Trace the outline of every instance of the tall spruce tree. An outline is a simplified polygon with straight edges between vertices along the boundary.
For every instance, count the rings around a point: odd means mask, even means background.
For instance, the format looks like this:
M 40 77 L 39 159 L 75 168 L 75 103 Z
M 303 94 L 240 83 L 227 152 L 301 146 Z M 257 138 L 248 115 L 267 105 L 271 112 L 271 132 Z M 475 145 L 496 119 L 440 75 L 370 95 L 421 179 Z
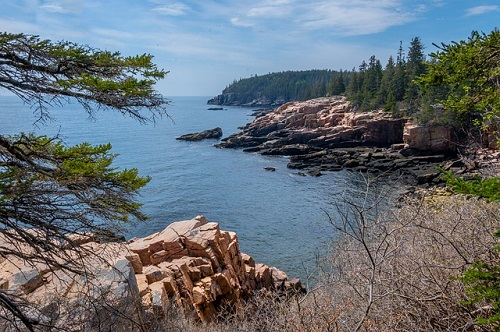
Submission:
M 396 106 L 396 104 L 393 89 L 393 83 L 395 71 L 395 65 L 394 60 L 391 55 L 388 60 L 387 64 L 383 72 L 382 80 L 381 81 L 380 88 L 377 95 L 377 105 L 384 105 L 384 110 L 392 112 Z
M 411 41 L 406 64 L 406 79 L 408 80 L 406 84 L 407 87 L 405 93 L 404 99 L 407 106 L 407 110 L 409 114 L 415 113 L 418 109 L 420 105 L 421 98 L 419 96 L 418 84 L 413 80 L 422 74 L 424 74 L 426 69 L 425 64 L 425 60 L 424 47 L 419 37 L 415 37 Z
M 406 74 L 405 72 L 406 64 L 403 47 L 402 46 L 402 42 L 400 42 L 400 46 L 398 52 L 394 73 L 392 85 L 392 90 L 394 97 L 396 101 L 403 101 L 405 95 L 406 87 Z

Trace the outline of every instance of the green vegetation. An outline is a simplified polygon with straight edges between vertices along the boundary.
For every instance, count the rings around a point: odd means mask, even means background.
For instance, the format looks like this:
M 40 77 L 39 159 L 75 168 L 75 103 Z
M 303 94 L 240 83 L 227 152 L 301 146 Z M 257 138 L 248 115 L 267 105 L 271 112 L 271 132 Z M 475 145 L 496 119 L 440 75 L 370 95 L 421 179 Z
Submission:
M 274 73 L 242 79 L 235 81 L 224 89 L 222 94 L 238 94 L 240 103 L 243 104 L 248 103 L 256 99 L 264 97 L 273 101 L 278 100 L 282 103 L 293 100 L 306 100 L 326 95 L 335 78 L 341 75 L 341 72 L 337 72 L 328 70 L 310 70 L 306 71 L 289 71 Z
M 135 56 L 122 56 L 117 52 L 103 51 L 69 42 L 53 42 L 49 40 L 43 40 L 36 36 L 21 34 L 4 33 L 0 33 L 0 88 L 4 88 L 22 98 L 27 104 L 36 106 L 40 121 L 50 117 L 47 108 L 52 105 L 62 105 L 72 98 L 77 100 L 90 114 L 104 108 L 114 109 L 142 121 L 153 120 L 164 111 L 165 99 L 152 88 L 158 80 L 164 78 L 167 72 L 158 69 L 152 61 L 152 55 L 146 54 Z M 141 113 L 145 109 L 150 111 L 149 117 Z
M 242 79 L 235 81 L 223 90 L 223 94 L 236 94 L 242 104 L 264 97 L 270 100 L 283 102 L 307 99 L 331 95 L 344 95 L 361 110 L 383 109 L 397 116 L 412 116 L 424 123 L 444 123 L 469 127 L 473 125 L 479 125 L 491 132 L 499 131 L 500 99 L 500 50 L 500 31 L 496 29 L 487 34 L 474 31 L 468 39 L 438 46 L 438 51 L 430 54 L 430 59 L 426 58 L 423 44 L 418 36 L 411 40 L 406 56 L 402 41 L 395 57 L 390 57 L 384 68 L 374 54 L 368 60 L 361 63 L 358 69 L 354 68 L 350 71 L 313 70 L 307 71 L 273 73 Z
M 349 84 L 347 88 L 346 96 L 362 110 L 369 110 L 381 108 L 396 115 L 407 115 L 415 113 L 422 106 L 422 101 L 417 85 L 413 79 L 426 72 L 425 62 L 424 47 L 419 38 L 417 36 L 411 41 L 407 57 L 405 57 L 403 47 L 401 42 L 397 55 L 396 60 L 391 56 L 388 60 L 384 70 L 379 60 L 374 55 L 370 57 L 368 63 L 364 62 L 360 65 L 357 72 L 354 68 L 350 75 Z
M 498 123 L 500 114 L 500 31 L 496 28 L 489 35 L 473 31 L 468 39 L 441 45 L 438 52 L 430 54 L 434 61 L 428 64 L 427 74 L 419 78 L 419 83 L 426 88 L 439 87 L 446 87 L 447 92 L 444 98 L 440 99 L 444 106 L 452 112 L 465 123 L 475 122 L 486 128 Z
M 472 306 L 479 306 L 477 322 L 480 324 L 489 324 L 494 327 L 496 331 L 500 331 L 500 246 L 494 246 L 489 260 L 481 260 L 477 261 L 460 276 L 456 278 L 466 286 L 465 290 L 468 298 L 464 303 Z M 482 179 L 477 176 L 471 180 L 467 180 L 453 175 L 452 172 L 443 172 L 448 187 L 458 193 L 474 195 L 480 197 L 485 198 L 490 201 L 500 201 L 500 178 L 496 177 Z M 496 231 L 495 236 L 500 238 L 500 231 Z
M 460 177 L 453 175 L 451 171 L 443 171 L 444 177 L 446 181 L 447 186 L 454 190 L 455 192 L 465 194 L 470 194 L 490 200 L 495 200 L 500 201 L 500 178 L 496 177 L 486 178 L 483 179 L 477 176 L 470 180 L 466 180 Z
M 480 305 L 490 303 L 492 304 L 480 309 L 481 316 L 475 320 L 480 324 L 490 324 L 494 327 L 496 331 L 500 331 L 500 265 L 498 264 L 494 265 L 483 262 L 477 262 L 460 277 L 459 278 L 467 287 L 466 292 L 470 300 L 465 303 L 471 305 Z M 497 252 L 497 256 L 500 252 L 500 246 L 496 246 L 494 248 Z M 496 237 L 500 237 L 500 231 L 495 234 Z
M 143 220 L 147 217 L 140 210 L 141 204 L 135 200 L 138 190 L 148 183 L 149 178 L 139 176 L 137 169 L 118 170 L 111 165 L 116 155 L 110 153 L 111 144 L 93 146 L 85 142 L 68 148 L 60 139 L 28 134 L 9 136 L 0 135 L 0 262 L 11 256 L 34 265 L 40 262 L 56 270 L 63 270 L 84 275 L 90 274 L 81 258 L 90 254 L 99 257 L 97 253 L 90 252 L 73 240 L 72 235 L 99 234 L 109 234 L 109 230 L 120 231 L 122 223 L 132 220 Z M 153 89 L 154 84 L 165 76 L 166 72 L 158 69 L 148 54 L 124 58 L 117 52 L 102 51 L 68 42 L 53 42 L 34 36 L 20 34 L 0 33 L 0 87 L 14 93 L 37 111 L 37 121 L 43 121 L 50 118 L 50 106 L 62 106 L 73 100 L 78 101 L 90 115 L 100 109 L 113 109 L 143 122 L 153 121 L 165 112 L 166 100 Z M 34 309 L 27 299 L 20 298 L 17 294 L 0 289 L 0 318 L 3 322 L 20 322 L 32 332 L 39 323 L 31 313 Z M 19 247 L 20 242 L 27 247 Z M 149 110 L 149 115 L 142 113 Z

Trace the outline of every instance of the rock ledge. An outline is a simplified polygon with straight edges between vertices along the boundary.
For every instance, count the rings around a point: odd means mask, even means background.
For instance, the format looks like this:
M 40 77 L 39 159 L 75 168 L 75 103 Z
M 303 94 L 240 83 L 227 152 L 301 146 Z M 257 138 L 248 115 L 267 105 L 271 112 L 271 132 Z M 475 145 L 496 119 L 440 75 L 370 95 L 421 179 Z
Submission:
M 138 313 L 134 303 L 142 303 L 142 309 L 161 315 L 174 304 L 186 314 L 193 313 L 202 321 L 209 321 L 214 318 L 221 304 L 239 304 L 244 300 L 250 298 L 256 290 L 305 292 L 298 279 L 289 281 L 287 275 L 279 269 L 255 262 L 250 256 L 240 252 L 237 235 L 232 232 L 219 230 L 219 223 L 208 221 L 204 216 L 199 216 L 194 219 L 172 223 L 162 231 L 143 238 L 132 239 L 127 243 L 96 243 L 93 236 L 78 236 L 79 245 L 96 254 L 85 257 L 86 267 L 92 272 L 91 276 L 80 276 L 56 270 L 42 264 L 32 264 L 12 257 L 0 258 L 0 288 L 6 292 L 12 292 L 36 304 L 40 309 L 38 320 L 47 320 L 42 311 L 55 301 L 64 304 L 66 312 L 59 315 L 58 326 L 65 326 L 70 320 L 71 308 L 82 301 L 83 289 L 95 299 L 106 299 L 107 303 L 124 312 L 130 317 L 136 317 Z M 0 246 L 9 242 L 0 238 Z

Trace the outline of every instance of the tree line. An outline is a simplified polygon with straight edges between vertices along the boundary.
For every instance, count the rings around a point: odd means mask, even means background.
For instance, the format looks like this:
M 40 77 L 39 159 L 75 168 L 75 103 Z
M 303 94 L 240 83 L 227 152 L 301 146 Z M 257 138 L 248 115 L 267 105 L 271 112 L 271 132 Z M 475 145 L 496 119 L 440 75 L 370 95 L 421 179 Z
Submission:
M 241 96 L 249 96 L 247 100 L 242 100 L 243 103 L 256 99 L 264 97 L 270 100 L 297 101 L 310 99 L 326 95 L 333 76 L 338 75 L 340 72 L 329 70 L 307 70 L 303 71 L 287 71 L 272 73 L 235 80 L 222 91 L 222 94 L 237 94 Z
M 413 116 L 420 122 L 430 124 L 436 123 L 457 124 L 468 127 L 476 125 L 487 127 L 497 126 L 500 106 L 500 83 L 499 74 L 500 52 L 500 33 L 497 28 L 488 34 L 473 31 L 467 39 L 457 42 L 433 44 L 437 51 L 426 56 L 424 45 L 419 37 L 413 37 L 406 52 L 401 41 L 395 56 L 390 56 L 384 67 L 374 54 L 356 68 L 349 70 L 327 70 L 285 71 L 236 80 L 223 90 L 223 94 L 233 93 L 258 98 L 266 97 L 271 100 L 298 101 L 332 95 L 344 95 L 360 110 L 382 109 L 396 116 Z

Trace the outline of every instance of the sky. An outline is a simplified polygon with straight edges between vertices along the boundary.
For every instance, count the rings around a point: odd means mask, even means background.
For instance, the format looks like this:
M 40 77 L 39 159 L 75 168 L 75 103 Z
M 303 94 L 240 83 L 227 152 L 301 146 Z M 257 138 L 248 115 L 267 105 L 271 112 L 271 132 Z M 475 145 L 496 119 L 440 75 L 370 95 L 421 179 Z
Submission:
M 31 34 L 55 41 L 65 40 L 87 45 L 103 50 L 118 51 L 123 55 L 152 54 L 158 67 L 169 71 L 168 76 L 157 84 L 157 89 L 166 96 L 215 96 L 234 80 L 273 72 L 316 69 L 350 70 L 374 54 L 385 65 L 390 55 L 395 56 L 401 41 L 406 52 L 413 37 L 419 37 L 424 45 L 426 55 L 437 50 L 433 45 L 466 39 L 473 30 L 489 33 L 500 24 L 500 5 L 498 0 L 279 0 L 45 0 L 0 0 L 0 31 Z

